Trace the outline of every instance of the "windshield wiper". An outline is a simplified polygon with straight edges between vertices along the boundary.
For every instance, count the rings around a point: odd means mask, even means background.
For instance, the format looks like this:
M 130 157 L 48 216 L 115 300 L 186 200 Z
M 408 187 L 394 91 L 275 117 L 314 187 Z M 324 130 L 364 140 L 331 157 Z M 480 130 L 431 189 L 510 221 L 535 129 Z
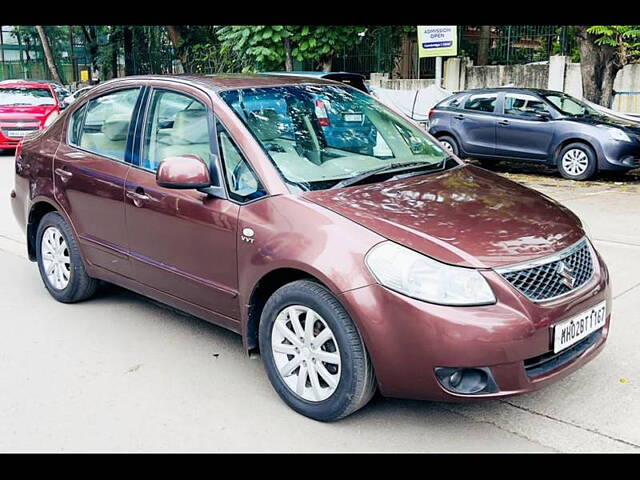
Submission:
M 451 157 L 449 156 L 444 158 L 441 162 L 434 164 L 422 161 L 418 162 L 399 162 L 393 163 L 371 170 L 364 172 L 353 177 L 342 180 L 331 187 L 331 189 L 344 188 L 361 182 L 371 177 L 385 172 L 391 170 L 406 167 L 404 170 L 420 167 L 437 167 L 442 165 L 443 169 L 447 162 Z

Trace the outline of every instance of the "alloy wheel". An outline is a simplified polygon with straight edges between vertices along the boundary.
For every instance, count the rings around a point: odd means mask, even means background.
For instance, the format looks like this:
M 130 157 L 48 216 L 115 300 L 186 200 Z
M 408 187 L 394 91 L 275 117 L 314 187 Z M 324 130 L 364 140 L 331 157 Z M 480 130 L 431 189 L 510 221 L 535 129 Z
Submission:
M 562 166 L 565 171 L 571 175 L 576 176 L 582 175 L 588 168 L 589 159 L 586 153 L 580 149 L 570 149 L 562 156 Z
M 278 374 L 290 390 L 302 399 L 312 402 L 318 402 L 328 399 L 336 390 L 340 381 L 341 369 L 341 360 L 337 342 L 333 332 L 325 320 L 316 312 L 312 309 L 301 305 L 293 305 L 285 308 L 278 314 L 272 328 L 271 343 L 273 357 Z
M 446 140 L 442 140 L 440 141 L 447 153 L 451 154 L 455 154 L 453 146 L 448 142 Z
M 43 232 L 41 244 L 41 250 L 42 262 L 46 276 L 50 285 L 57 290 L 62 290 L 66 288 L 69 283 L 71 274 L 71 262 L 69 249 L 64 237 L 58 228 L 50 226 Z

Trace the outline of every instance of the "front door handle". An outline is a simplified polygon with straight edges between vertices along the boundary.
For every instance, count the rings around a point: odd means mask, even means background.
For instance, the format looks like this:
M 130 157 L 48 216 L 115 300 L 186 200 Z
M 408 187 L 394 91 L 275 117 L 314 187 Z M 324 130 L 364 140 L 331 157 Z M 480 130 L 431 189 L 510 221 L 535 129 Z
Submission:
M 464 115 L 460 114 L 456 115 L 454 115 L 454 118 L 459 120 L 463 120 L 465 118 Z
M 501 120 L 497 122 L 499 125 L 503 125 L 505 126 L 510 124 L 511 123 L 507 120 Z
M 69 171 L 62 168 L 55 168 L 54 173 L 60 177 L 62 181 L 66 183 L 73 175 L 73 173 Z
M 145 202 L 151 198 L 143 192 L 145 191 L 139 187 L 134 191 L 127 191 L 126 196 L 131 199 L 136 207 L 143 207 Z

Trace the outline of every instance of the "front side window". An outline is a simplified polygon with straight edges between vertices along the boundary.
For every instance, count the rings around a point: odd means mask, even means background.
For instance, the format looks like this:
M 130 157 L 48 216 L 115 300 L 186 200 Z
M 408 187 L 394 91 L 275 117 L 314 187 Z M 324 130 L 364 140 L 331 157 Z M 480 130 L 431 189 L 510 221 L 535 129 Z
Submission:
M 242 120 L 260 143 L 288 184 L 295 190 L 312 190 L 329 188 L 341 181 L 387 166 L 402 169 L 402 164 L 440 165 L 447 158 L 446 153 L 422 131 L 384 107 L 372 97 L 350 87 L 334 85 L 294 85 L 223 91 L 220 95 Z
M 497 94 L 477 94 L 473 95 L 470 95 L 467 99 L 464 106 L 464 110 L 471 110 L 490 113 L 494 112 L 497 98 Z
M 266 195 L 266 191 L 253 171 L 246 159 L 222 124 L 218 120 L 216 127 L 218 138 L 218 142 L 225 171 L 228 190 L 230 198 L 240 202 L 246 202 Z
M 549 113 L 549 109 L 545 103 L 540 99 L 532 95 L 522 94 L 512 94 L 510 93 L 505 95 L 504 104 L 504 111 L 505 115 L 513 115 L 535 117 L 544 112 Z
M 574 117 L 585 116 L 600 116 L 600 114 L 594 109 L 588 105 L 568 95 L 551 93 L 543 96 L 558 109 L 563 114 Z
M 90 100 L 87 104 L 85 118 L 79 135 L 80 139 L 79 146 L 89 151 L 115 159 L 124 161 L 129 128 L 140 88 L 121 90 Z
M 0 88 L 0 106 L 52 106 L 56 104 L 54 97 L 50 89 L 44 88 L 29 88 L 11 87 L 9 88 Z
M 140 166 L 151 171 L 156 171 L 161 161 L 168 157 L 187 155 L 195 155 L 210 166 L 210 135 L 208 119 L 208 111 L 203 103 L 187 95 L 167 90 L 156 90 L 153 94 L 144 132 L 144 146 Z

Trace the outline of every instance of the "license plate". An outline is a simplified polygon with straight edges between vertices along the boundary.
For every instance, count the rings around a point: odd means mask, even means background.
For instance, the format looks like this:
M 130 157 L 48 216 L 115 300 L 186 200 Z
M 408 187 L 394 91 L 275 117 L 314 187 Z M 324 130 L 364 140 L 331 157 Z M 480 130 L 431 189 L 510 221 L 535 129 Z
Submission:
M 25 131 L 7 131 L 6 133 L 7 137 L 23 137 L 32 132 L 33 131 L 27 130 Z
M 606 301 L 603 301 L 590 309 L 580 314 L 562 322 L 554 326 L 554 354 L 578 342 L 604 326 L 606 318 Z
M 347 114 L 343 114 L 343 117 L 344 121 L 349 122 L 362 122 L 363 118 L 363 115 L 359 113 L 349 113 Z

